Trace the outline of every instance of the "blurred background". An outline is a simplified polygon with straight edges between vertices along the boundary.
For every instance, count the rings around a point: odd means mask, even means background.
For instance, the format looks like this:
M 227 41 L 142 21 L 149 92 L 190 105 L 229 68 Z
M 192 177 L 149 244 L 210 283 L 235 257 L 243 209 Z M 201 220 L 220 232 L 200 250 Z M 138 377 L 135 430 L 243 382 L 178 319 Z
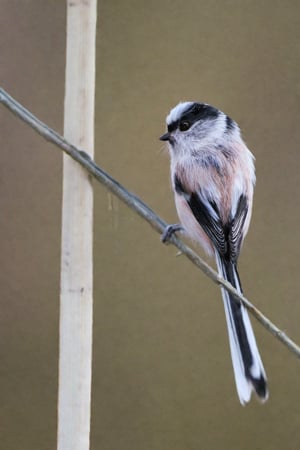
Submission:
M 166 113 L 182 99 L 210 102 L 232 116 L 241 126 L 245 140 L 256 156 L 257 178 L 252 224 L 240 260 L 240 272 L 246 296 L 300 344 L 299 260 L 300 256 L 299 228 L 300 114 L 300 3 L 295 0 L 239 0 L 143 1 L 99 0 L 97 44 L 96 162 L 146 202 L 168 222 L 177 221 L 170 184 L 168 155 L 158 138 L 163 131 Z M 270 384 L 270 401 L 262 407 L 255 399 L 246 407 L 242 407 L 237 398 L 228 346 L 224 314 L 219 289 L 184 257 L 176 258 L 176 248 L 162 246 L 158 235 L 137 216 L 95 182 L 94 271 L 94 347 L 91 448 L 107 450 L 251 449 L 294 450 L 300 446 L 300 394 L 299 361 L 255 321 L 254 326 Z M 55 449 L 56 433 L 62 154 L 0 106 L 0 284 L 0 449 Z M 63 128 L 66 4 L 55 0 L 1 0 L 0 84 L 41 119 L 61 133 Z

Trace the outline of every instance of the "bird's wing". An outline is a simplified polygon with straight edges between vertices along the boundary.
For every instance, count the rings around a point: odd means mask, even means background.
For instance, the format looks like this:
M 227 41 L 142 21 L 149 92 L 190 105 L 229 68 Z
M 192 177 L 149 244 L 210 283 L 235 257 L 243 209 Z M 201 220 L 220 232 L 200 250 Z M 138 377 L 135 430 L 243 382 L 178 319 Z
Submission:
M 236 210 L 228 219 L 226 222 L 222 221 L 217 204 L 210 198 L 206 195 L 205 191 L 200 189 L 195 192 L 188 192 L 180 181 L 181 180 L 175 179 L 175 186 L 177 194 L 183 195 L 191 210 L 194 216 L 200 225 L 212 242 L 219 254 L 225 258 L 235 262 L 239 254 L 241 245 L 243 238 L 243 230 L 248 211 L 248 204 L 247 197 L 242 193 L 238 200 Z

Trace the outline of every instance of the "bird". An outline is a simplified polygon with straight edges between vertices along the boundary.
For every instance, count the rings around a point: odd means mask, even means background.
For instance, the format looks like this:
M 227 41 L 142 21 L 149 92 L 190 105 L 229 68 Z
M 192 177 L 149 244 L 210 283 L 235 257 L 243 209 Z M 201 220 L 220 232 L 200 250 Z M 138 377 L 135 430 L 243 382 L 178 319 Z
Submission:
M 255 174 L 254 157 L 242 138 L 237 122 L 217 108 L 206 103 L 188 101 L 177 104 L 169 113 L 166 119 L 167 131 L 159 139 L 167 143 L 170 156 L 171 183 L 174 192 L 175 202 L 180 224 L 170 225 L 166 228 L 162 236 L 163 243 L 168 241 L 173 233 L 182 231 L 195 242 L 201 245 L 208 256 L 214 256 L 219 274 L 226 280 L 241 294 L 243 293 L 237 265 L 241 248 L 249 227 L 252 212 L 253 194 L 256 178 Z M 263 404 L 268 398 L 267 379 L 247 310 L 243 304 L 235 299 L 226 289 L 222 288 L 222 295 L 228 332 L 230 350 L 237 392 L 241 404 L 244 405 L 249 402 L 253 391 L 256 395 Z

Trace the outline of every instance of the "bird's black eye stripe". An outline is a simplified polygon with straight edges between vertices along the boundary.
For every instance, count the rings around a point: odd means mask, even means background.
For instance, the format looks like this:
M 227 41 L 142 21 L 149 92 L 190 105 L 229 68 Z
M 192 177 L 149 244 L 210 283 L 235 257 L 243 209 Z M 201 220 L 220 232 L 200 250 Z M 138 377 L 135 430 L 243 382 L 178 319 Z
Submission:
M 171 133 L 178 128 L 182 131 L 186 131 L 191 128 L 193 124 L 199 121 L 210 120 L 216 119 L 219 115 L 219 110 L 210 105 L 201 103 L 193 103 L 183 114 L 180 119 L 173 122 L 168 125 L 168 132 Z M 229 126 L 232 124 L 227 122 Z
M 182 116 L 180 119 L 180 122 L 189 122 L 190 126 L 191 127 L 195 122 L 203 120 L 211 120 L 216 119 L 219 115 L 219 110 L 210 105 L 199 103 L 194 103 Z
M 228 116 L 226 116 L 226 131 L 230 131 L 234 129 L 234 121 Z
M 178 125 L 178 121 L 177 121 L 170 123 L 168 126 L 168 131 L 169 133 L 175 131 L 177 129 Z

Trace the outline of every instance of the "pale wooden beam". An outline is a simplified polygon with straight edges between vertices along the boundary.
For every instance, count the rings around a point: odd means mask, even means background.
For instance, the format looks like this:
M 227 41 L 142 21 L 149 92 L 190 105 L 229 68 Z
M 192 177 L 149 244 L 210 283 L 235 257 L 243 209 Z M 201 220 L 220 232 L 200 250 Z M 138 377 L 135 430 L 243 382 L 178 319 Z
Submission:
M 93 190 L 89 174 L 72 159 L 64 154 L 63 165 L 63 194 L 62 217 L 60 318 L 59 363 L 58 430 L 58 450 L 89 450 L 90 437 L 92 345 L 93 293 Z M 67 0 L 67 36 L 64 123 L 64 136 L 76 145 L 82 148 L 93 158 L 94 152 L 94 108 L 95 86 L 95 45 L 97 0 Z

